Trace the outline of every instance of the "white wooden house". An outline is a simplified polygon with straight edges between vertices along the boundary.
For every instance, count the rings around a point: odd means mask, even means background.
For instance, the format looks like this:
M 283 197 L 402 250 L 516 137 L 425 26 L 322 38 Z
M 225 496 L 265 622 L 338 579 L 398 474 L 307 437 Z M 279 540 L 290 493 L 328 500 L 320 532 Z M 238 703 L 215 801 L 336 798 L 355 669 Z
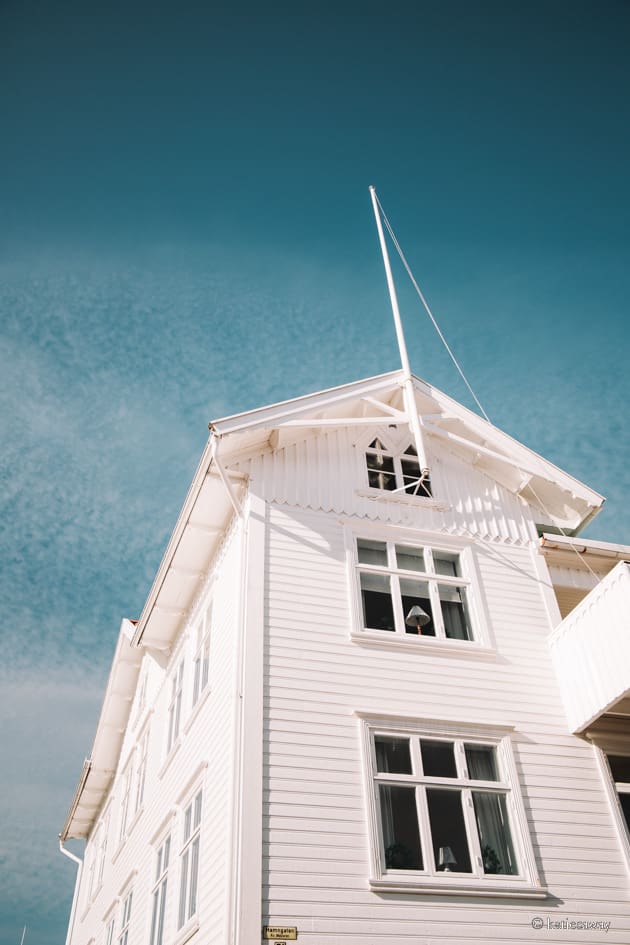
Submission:
M 630 727 L 630 548 L 572 538 L 601 508 L 602 497 L 423 381 L 412 378 L 428 473 L 423 479 L 402 396 L 399 371 L 217 421 L 139 620 L 123 621 L 90 759 L 86 761 L 60 839 L 86 838 L 68 930 L 68 945 L 251 945 L 264 938 L 314 945 L 411 945 L 548 942 L 630 943 Z

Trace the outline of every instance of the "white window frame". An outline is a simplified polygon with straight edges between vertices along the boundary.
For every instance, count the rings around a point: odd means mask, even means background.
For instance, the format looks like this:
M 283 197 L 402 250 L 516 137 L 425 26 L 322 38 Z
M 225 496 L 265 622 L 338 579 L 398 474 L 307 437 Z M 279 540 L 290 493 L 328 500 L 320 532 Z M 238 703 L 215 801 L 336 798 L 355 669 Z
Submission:
M 123 786 L 121 798 L 121 804 L 119 830 L 119 846 L 123 843 L 127 837 L 129 824 L 129 811 L 131 796 L 131 792 L 133 773 L 133 754 L 129 760 L 123 772 L 121 781 Z
M 97 890 L 102 886 L 104 873 L 111 817 L 111 807 L 108 807 L 101 820 L 99 850 L 99 863 L 97 883 Z
M 615 781 L 608 758 L 609 755 L 626 756 L 630 755 L 627 737 L 625 733 L 620 737 L 595 733 L 589 734 L 588 739 L 592 739 L 593 747 L 614 822 L 616 826 L 628 873 L 630 876 L 630 831 L 620 802 L 619 793 L 630 794 L 630 783 Z
M 389 437 L 377 431 L 369 436 L 362 445 L 364 465 L 364 482 L 367 489 L 371 492 L 384 496 L 403 496 L 428 501 L 433 501 L 433 484 L 429 472 L 429 485 L 430 495 L 416 491 L 421 488 L 420 482 L 405 483 L 405 476 L 402 465 L 403 458 L 417 462 L 420 469 L 419 458 L 407 452 L 411 448 L 415 449 L 413 438 L 410 433 L 406 432 L 403 437 L 398 447 L 393 446 Z M 382 455 L 392 460 L 395 489 L 387 489 L 371 485 L 370 481 L 368 463 L 368 456 L 379 452 L 383 452 Z M 379 440 L 383 447 L 382 451 L 378 450 L 370 445 Z M 392 475 L 391 471 L 385 475 Z
M 178 741 L 180 735 L 183 692 L 184 659 L 180 658 L 171 679 L 171 692 L 168 709 L 167 716 L 168 723 L 167 728 L 167 736 L 166 755 L 168 756 L 175 746 Z
M 155 873 L 151 889 L 151 906 L 150 945 L 163 945 L 165 935 L 166 917 L 166 900 L 168 889 L 168 877 L 172 854 L 172 836 L 170 831 L 162 840 L 156 852 L 156 864 Z
M 212 627 L 213 602 L 211 599 L 198 625 L 196 632 L 195 651 L 193 659 L 192 709 L 196 706 L 200 701 L 209 684 L 209 663 Z
M 147 724 L 140 736 L 136 750 L 138 757 L 136 768 L 134 799 L 134 817 L 138 815 L 143 806 L 147 764 L 148 760 L 148 750 L 150 731 L 149 725 Z
M 183 806 L 182 827 L 182 844 L 179 855 L 179 875 L 180 879 L 178 897 L 177 926 L 178 932 L 196 919 L 198 908 L 201 832 L 203 813 L 203 786 L 198 786 L 196 790 L 192 792 L 188 802 Z
M 140 722 L 146 705 L 146 700 L 148 680 L 148 668 L 146 664 L 141 666 L 140 675 L 140 680 L 138 688 L 138 695 L 137 704 L 134 721 L 133 723 L 134 727 Z
M 115 924 L 115 919 L 116 917 L 114 913 L 110 919 L 105 928 L 104 939 L 104 945 L 113 945 L 114 934 Z
M 354 523 L 345 525 L 346 553 L 351 584 L 352 616 L 351 638 L 354 642 L 396 646 L 428 647 L 454 652 L 492 656 L 495 651 L 481 592 L 481 584 L 474 553 L 473 543 L 469 540 L 400 528 L 394 529 L 380 525 L 358 529 Z M 364 624 L 360 572 L 389 576 L 396 631 L 366 628 Z M 435 632 L 434 636 L 406 632 L 405 615 L 402 611 L 399 583 L 400 578 L 428 583 Z M 465 588 L 465 609 L 471 639 L 461 640 L 447 637 L 445 633 L 438 589 L 439 584 Z M 398 568 L 393 555 L 396 544 L 423 550 L 428 570 L 421 572 Z M 357 542 L 361 540 L 386 543 L 388 565 L 384 566 L 360 564 Z M 461 576 L 454 577 L 438 574 L 435 570 L 433 556 L 440 553 L 458 556 Z
M 369 887 L 375 891 L 406 891 L 422 893 L 530 897 L 544 897 L 546 892 L 540 884 L 511 745 L 509 728 L 460 723 L 412 720 L 396 716 L 374 716 L 368 713 L 356 712 L 360 719 L 363 755 L 364 779 L 369 819 L 370 867 Z M 379 785 L 383 783 L 414 787 L 423 857 L 423 870 L 386 868 L 380 810 Z M 462 791 L 464 817 L 471 858 L 472 873 L 439 872 L 434 860 L 425 790 L 428 786 L 439 786 Z M 484 872 L 471 794 L 475 789 L 504 795 L 508 813 L 512 841 L 519 869 L 518 874 L 492 874 Z M 458 769 L 458 778 L 426 777 L 419 773 L 418 763 L 420 738 L 454 743 Z M 374 739 L 376 735 L 409 738 L 414 772 L 410 775 L 377 773 Z M 501 777 L 500 781 L 475 781 L 467 778 L 463 743 L 492 746 L 495 750 Z
M 118 937 L 118 945 L 128 945 L 129 932 L 133 894 L 133 887 L 125 895 L 123 900 L 121 921 L 121 925 Z
M 87 892 L 86 899 L 86 908 L 91 902 L 95 892 L 95 880 L 97 869 L 98 852 L 100 841 L 100 834 L 101 826 L 99 825 L 97 831 L 94 835 L 94 839 L 91 845 L 90 864 L 89 868 Z

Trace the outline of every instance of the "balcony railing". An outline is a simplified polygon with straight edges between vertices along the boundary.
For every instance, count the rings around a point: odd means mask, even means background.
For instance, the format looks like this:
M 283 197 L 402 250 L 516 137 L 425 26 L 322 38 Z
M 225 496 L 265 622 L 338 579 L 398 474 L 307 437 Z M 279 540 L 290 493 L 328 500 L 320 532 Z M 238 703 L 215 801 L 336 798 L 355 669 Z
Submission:
M 550 639 L 551 653 L 571 732 L 581 732 L 606 712 L 628 713 L 628 701 L 624 706 L 622 701 L 630 696 L 630 563 L 622 560 L 613 569 L 556 628 Z

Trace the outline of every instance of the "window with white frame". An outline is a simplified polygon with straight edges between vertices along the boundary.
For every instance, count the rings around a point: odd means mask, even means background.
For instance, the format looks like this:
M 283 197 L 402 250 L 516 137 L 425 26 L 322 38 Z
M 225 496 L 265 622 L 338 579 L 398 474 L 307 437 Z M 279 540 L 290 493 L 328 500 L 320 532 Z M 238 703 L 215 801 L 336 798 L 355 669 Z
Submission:
M 128 945 L 129 931 L 133 892 L 134 891 L 130 890 L 124 898 L 120 930 L 118 938 L 118 945 Z
M 181 660 L 173 676 L 171 683 L 171 693 L 168 711 L 168 723 L 167 754 L 169 753 L 179 735 L 181 719 L 181 712 L 183 688 L 183 680 L 184 662 Z
M 129 814 L 133 768 L 132 761 L 130 760 L 123 774 L 119 830 L 119 842 L 122 843 L 126 837 L 129 819 Z
M 90 862 L 88 878 L 88 885 L 87 890 L 86 903 L 89 903 L 92 899 L 95 888 L 95 881 L 97 872 L 97 868 L 100 828 L 95 836 L 92 844 L 92 848 L 90 856 Z
M 362 625 L 365 631 L 381 631 L 402 636 L 414 635 L 471 642 L 474 638 L 469 605 L 470 581 L 464 574 L 461 552 L 398 541 L 387 541 L 368 538 L 356 538 L 356 563 L 360 593 Z
M 146 698 L 148 678 L 148 671 L 145 665 L 141 670 L 141 674 L 140 683 L 138 687 L 138 696 L 135 722 L 139 720 L 143 712 L 146 705 Z
M 375 438 L 369 445 L 366 451 L 366 462 L 369 488 L 392 492 L 396 492 L 428 498 L 432 497 L 431 481 L 428 470 L 420 468 L 417 451 L 411 443 L 402 451 L 396 452 L 389 450 L 381 439 Z
M 113 941 L 115 924 L 115 917 L 112 916 L 108 923 L 106 927 L 104 941 L 104 945 L 113 945 Z
M 150 941 L 150 945 L 163 945 L 167 886 L 168 871 L 170 855 L 171 838 L 169 834 L 162 843 L 157 852 L 154 882 L 152 890 L 152 911 Z
M 630 756 L 609 753 L 606 755 L 609 766 L 621 809 L 629 832 L 630 832 Z
M 137 750 L 138 761 L 136 767 L 136 778 L 134 808 L 134 814 L 138 812 L 141 808 L 143 803 L 148 755 L 149 731 L 148 726 L 144 731 L 140 739 Z
M 489 885 L 510 886 L 537 883 L 531 845 L 523 827 L 524 819 L 508 738 L 504 736 L 489 737 L 484 731 L 439 735 L 436 729 L 408 724 L 400 727 L 365 721 L 369 792 L 374 827 L 373 862 L 377 880 L 431 886 L 451 885 L 464 887 Z
M 99 857 L 98 879 L 97 882 L 98 888 L 102 884 L 106 859 L 107 848 L 110 820 L 110 810 L 108 810 L 102 820 L 100 834 Z
M 197 628 L 193 666 L 193 682 L 192 705 L 195 706 L 208 684 L 209 674 L 209 659 L 212 613 L 212 604 L 211 602 Z
M 180 855 L 180 888 L 178 918 L 178 929 L 182 928 L 188 920 L 194 916 L 197 910 L 197 896 L 199 865 L 201 818 L 202 806 L 202 790 L 199 790 L 184 810 L 183 839 Z

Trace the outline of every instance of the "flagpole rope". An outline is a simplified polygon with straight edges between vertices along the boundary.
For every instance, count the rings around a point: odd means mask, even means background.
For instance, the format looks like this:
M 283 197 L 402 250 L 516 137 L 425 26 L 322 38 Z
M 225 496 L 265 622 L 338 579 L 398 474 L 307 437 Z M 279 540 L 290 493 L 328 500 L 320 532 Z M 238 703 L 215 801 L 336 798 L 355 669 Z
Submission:
M 414 276 L 376 192 L 373 192 L 387 230 L 405 269 L 438 335 L 445 347 L 452 361 L 483 416 L 488 423 L 494 426 L 467 379 L 437 322 Z M 569 536 L 562 527 L 558 526 L 560 533 L 570 542 L 570 546 L 577 556 L 579 561 L 585 566 L 598 583 L 603 579 L 591 568 L 586 560 L 580 553 L 573 542 L 573 536 Z M 528 486 L 545 514 L 551 519 L 553 518 L 548 509 L 532 485 L 531 477 Z M 518 470 L 524 475 L 523 470 Z

